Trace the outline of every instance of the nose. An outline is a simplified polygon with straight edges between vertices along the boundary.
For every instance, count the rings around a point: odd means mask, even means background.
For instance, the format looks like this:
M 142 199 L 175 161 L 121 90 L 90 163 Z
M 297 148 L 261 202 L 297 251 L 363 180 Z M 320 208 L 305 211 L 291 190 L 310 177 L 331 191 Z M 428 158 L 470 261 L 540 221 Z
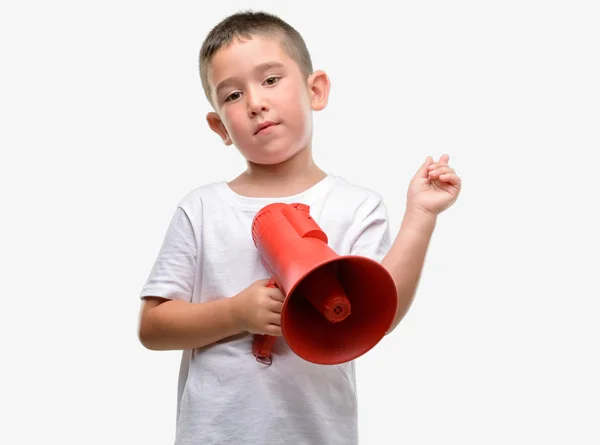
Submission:
M 268 111 L 269 108 L 266 100 L 263 94 L 260 93 L 260 91 L 253 90 L 246 93 L 247 101 L 248 113 L 250 117 L 256 116 L 258 114 L 262 112 Z

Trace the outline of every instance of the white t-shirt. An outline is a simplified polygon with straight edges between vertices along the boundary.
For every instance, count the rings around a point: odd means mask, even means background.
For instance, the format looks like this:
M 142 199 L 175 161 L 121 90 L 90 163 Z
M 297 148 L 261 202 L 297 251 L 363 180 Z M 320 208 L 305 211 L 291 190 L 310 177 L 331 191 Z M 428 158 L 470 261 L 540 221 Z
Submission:
M 278 337 L 273 350 L 273 361 L 271 367 L 257 362 L 252 352 L 253 335 L 246 333 L 200 349 L 183 351 L 179 382 L 176 445 L 268 445 L 290 444 L 297 445 L 354 445 L 358 443 L 357 422 L 357 400 L 353 362 L 337 365 L 316 365 L 303 360 L 291 351 L 282 337 Z M 234 296 L 256 280 L 269 278 L 252 240 L 251 226 L 254 216 L 262 207 L 273 202 L 302 203 L 310 206 L 310 214 L 327 235 L 332 249 L 340 255 L 351 254 L 361 255 L 380 261 L 389 249 L 391 240 L 386 210 L 379 196 L 370 190 L 354 185 L 337 176 L 330 175 L 300 195 L 283 198 L 251 198 L 238 195 L 224 182 L 214 183 L 197 188 L 186 196 L 177 207 L 152 271 L 141 292 L 141 296 L 156 296 L 199 303 Z

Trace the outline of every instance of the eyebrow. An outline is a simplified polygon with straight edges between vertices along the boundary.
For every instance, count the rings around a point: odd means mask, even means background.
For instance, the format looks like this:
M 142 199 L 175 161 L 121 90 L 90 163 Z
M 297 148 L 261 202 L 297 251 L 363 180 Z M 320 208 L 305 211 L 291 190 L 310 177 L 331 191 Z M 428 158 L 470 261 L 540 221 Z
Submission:
M 281 62 L 273 61 L 265 62 L 258 65 L 253 69 L 254 73 L 258 73 L 269 69 L 276 68 L 282 68 L 285 66 Z M 215 88 L 216 93 L 219 94 L 220 90 L 236 80 L 236 77 L 230 77 L 225 79 L 217 84 Z

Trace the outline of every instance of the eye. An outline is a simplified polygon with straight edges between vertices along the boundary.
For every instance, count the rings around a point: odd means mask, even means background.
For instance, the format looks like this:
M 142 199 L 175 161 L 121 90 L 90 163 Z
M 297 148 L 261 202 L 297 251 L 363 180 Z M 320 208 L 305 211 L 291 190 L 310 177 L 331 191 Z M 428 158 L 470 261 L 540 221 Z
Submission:
M 270 86 L 275 84 L 276 83 L 280 80 L 280 78 L 276 76 L 269 76 L 265 81 L 266 84 Z
M 225 98 L 225 102 L 227 102 L 235 100 L 239 98 L 240 92 L 236 92 L 232 93 Z

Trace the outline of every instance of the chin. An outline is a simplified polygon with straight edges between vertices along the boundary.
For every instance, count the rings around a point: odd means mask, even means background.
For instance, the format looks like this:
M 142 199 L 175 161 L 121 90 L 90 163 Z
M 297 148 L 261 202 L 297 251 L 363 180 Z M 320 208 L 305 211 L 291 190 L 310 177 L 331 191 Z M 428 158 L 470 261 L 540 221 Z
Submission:
M 255 164 L 264 165 L 275 165 L 283 163 L 289 160 L 295 156 L 303 150 L 301 149 L 295 149 L 291 150 L 280 150 L 274 151 L 270 153 L 262 153 L 257 156 L 246 157 L 247 160 Z

